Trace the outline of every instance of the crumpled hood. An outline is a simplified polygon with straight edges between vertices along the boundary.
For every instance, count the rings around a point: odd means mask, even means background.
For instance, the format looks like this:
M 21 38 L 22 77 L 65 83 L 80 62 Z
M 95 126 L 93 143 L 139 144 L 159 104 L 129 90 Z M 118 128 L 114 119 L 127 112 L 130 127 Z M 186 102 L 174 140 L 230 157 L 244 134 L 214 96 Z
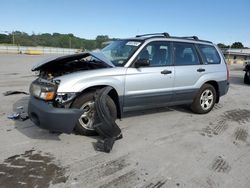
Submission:
M 36 71 L 40 70 L 45 67 L 53 64 L 62 63 L 77 60 L 79 60 L 86 57 L 91 56 L 101 61 L 105 66 L 110 67 L 115 67 L 111 61 L 106 58 L 101 52 L 82 52 L 84 53 L 79 53 L 71 55 L 63 56 L 55 56 L 48 59 L 42 61 L 35 65 L 32 69 L 32 71 Z

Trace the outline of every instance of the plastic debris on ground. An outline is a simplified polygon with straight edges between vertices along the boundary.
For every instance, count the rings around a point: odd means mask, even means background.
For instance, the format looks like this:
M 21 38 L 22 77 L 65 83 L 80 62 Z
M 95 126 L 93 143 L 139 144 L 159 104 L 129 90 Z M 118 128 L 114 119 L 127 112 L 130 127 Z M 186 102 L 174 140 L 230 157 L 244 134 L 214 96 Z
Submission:
M 9 120 L 10 119 L 15 120 L 20 118 L 20 114 L 18 113 L 14 113 L 12 114 L 7 116 Z
M 7 91 L 2 94 L 5 96 L 6 96 L 18 94 L 22 94 L 29 95 L 29 93 L 22 91 Z
M 14 113 L 8 116 L 7 118 L 13 120 L 19 120 L 24 121 L 28 119 L 29 119 L 28 113 L 24 111 L 24 107 L 23 106 L 19 106 L 17 107 L 16 108 L 17 112 Z

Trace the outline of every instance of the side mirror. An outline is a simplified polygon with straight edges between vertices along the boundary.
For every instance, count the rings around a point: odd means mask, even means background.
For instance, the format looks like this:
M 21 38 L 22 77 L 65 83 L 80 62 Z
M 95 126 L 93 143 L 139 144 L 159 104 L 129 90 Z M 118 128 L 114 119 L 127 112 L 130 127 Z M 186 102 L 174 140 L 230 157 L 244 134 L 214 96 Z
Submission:
M 136 63 L 134 64 L 136 68 L 148 66 L 150 65 L 150 61 L 147 59 L 138 59 L 134 62 Z

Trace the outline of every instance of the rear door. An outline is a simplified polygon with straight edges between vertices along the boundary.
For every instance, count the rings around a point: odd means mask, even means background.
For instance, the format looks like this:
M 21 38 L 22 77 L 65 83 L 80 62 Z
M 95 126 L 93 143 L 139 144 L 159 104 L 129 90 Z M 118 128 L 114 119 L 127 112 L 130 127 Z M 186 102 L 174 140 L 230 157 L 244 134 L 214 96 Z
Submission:
M 197 46 L 200 51 L 200 53 L 203 59 L 203 61 L 205 64 L 206 74 L 211 73 L 221 72 L 224 73 L 224 77 L 225 81 L 227 79 L 226 74 L 226 67 L 224 62 L 222 63 L 220 56 L 218 52 L 215 47 L 211 45 L 199 44 Z
M 206 71 L 204 65 L 202 62 L 201 57 L 199 56 L 195 45 L 191 43 L 179 42 L 174 42 L 173 44 L 174 56 L 175 76 L 174 85 L 174 96 L 173 100 L 174 102 L 185 103 L 192 102 L 194 96 L 199 88 L 196 88 L 195 84 L 205 72 Z
M 142 67 L 136 68 L 132 66 L 127 69 L 125 81 L 124 111 L 135 109 L 144 108 L 149 108 L 157 106 L 162 106 L 166 103 L 170 102 L 172 98 L 173 91 L 174 75 L 174 69 L 172 65 L 172 56 L 171 43 L 166 41 L 155 41 L 146 45 L 139 54 L 136 59 L 147 59 L 150 61 L 150 65 L 146 67 Z

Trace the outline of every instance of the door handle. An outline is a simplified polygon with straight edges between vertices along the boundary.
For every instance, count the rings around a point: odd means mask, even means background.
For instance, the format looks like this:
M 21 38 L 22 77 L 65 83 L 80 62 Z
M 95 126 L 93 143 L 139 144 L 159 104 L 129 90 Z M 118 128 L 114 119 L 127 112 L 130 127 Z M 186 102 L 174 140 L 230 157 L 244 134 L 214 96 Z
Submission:
M 205 69 L 201 68 L 197 69 L 197 72 L 205 72 Z
M 162 73 L 160 74 L 171 74 L 173 72 L 169 70 L 164 70 L 160 72 Z

